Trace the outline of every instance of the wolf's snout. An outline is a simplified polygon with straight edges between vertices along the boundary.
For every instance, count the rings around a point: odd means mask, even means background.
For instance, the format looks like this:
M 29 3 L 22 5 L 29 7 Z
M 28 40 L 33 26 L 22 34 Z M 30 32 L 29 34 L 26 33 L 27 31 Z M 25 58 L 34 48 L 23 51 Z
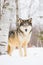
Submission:
M 27 32 L 27 29 L 24 30 Z

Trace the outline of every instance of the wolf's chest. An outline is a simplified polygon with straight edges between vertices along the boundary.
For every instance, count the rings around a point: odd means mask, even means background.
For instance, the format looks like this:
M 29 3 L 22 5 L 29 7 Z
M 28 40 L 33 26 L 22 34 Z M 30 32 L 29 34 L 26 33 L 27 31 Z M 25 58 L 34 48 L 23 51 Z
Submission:
M 18 35 L 20 43 L 23 43 L 25 41 L 28 43 L 29 42 L 31 37 L 31 32 L 30 34 L 25 36 L 21 35 Z

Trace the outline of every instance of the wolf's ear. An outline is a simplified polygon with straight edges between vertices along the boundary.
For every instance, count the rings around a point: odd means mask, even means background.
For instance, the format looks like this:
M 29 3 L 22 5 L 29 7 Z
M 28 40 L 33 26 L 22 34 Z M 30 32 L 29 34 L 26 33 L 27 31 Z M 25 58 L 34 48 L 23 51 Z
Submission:
M 21 23 L 22 22 L 23 22 L 21 18 L 19 18 L 17 24 L 18 27 Z
M 19 23 L 23 22 L 21 18 L 20 17 L 18 21 Z
M 30 17 L 29 22 L 32 23 L 32 18 L 31 19 Z
M 24 21 L 20 18 L 19 17 L 18 22 L 19 26 L 21 22 L 22 22 Z

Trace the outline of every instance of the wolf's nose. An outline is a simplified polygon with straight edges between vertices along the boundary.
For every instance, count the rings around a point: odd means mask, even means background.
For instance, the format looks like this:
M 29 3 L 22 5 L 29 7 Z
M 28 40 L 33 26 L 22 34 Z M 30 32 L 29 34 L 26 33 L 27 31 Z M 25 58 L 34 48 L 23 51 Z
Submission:
M 24 30 L 27 32 L 27 29 Z

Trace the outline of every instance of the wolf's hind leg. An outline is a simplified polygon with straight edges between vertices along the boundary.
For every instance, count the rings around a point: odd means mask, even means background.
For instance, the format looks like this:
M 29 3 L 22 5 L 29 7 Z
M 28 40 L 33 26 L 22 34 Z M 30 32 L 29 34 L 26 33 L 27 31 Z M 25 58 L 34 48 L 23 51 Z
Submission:
M 12 47 L 8 46 L 8 54 L 11 56 L 13 49 Z

